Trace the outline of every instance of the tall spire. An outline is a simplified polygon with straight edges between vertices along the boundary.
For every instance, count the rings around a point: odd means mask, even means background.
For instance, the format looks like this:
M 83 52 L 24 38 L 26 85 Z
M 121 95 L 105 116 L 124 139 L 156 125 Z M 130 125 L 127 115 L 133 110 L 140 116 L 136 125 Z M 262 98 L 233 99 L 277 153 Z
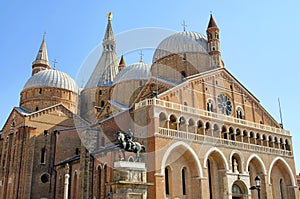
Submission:
M 33 75 L 38 72 L 42 70 L 50 69 L 50 65 L 49 63 L 47 50 L 46 43 L 46 34 L 44 33 L 42 42 L 37 55 L 35 60 L 32 64 L 32 75 Z
M 118 67 L 119 63 L 115 49 L 116 45 L 113 32 L 111 23 L 112 17 L 112 13 L 110 12 L 107 16 L 108 21 L 107 24 L 106 31 L 103 40 L 102 44 L 103 48 L 102 54 L 94 70 L 87 83 L 85 88 L 90 88 L 100 86 L 111 86 L 113 81 L 115 77 L 119 71 Z
M 112 14 L 110 11 L 107 16 L 108 20 L 108 21 L 105 34 L 104 39 L 103 41 L 108 40 L 114 40 L 114 34 L 113 34 L 111 22 L 112 18 Z

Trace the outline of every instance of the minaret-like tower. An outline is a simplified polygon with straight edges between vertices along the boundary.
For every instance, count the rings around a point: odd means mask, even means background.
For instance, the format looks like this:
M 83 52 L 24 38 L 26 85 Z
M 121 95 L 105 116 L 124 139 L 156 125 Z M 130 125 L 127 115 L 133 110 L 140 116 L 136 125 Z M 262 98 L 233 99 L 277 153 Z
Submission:
M 116 43 L 115 41 L 111 23 L 112 17 L 111 11 L 108 15 L 108 21 L 104 38 L 102 43 L 103 49 L 101 56 L 84 89 L 81 94 L 81 116 L 90 121 L 95 121 L 95 116 L 101 112 L 102 114 L 104 108 L 106 104 L 109 99 L 110 93 L 110 89 L 115 78 L 119 71 L 119 61 L 115 50 L 116 48 Z M 109 112 L 109 109 L 106 110 Z
M 122 55 L 119 63 L 118 70 L 120 71 L 126 67 L 126 65 L 123 55 Z
M 37 56 L 35 60 L 32 64 L 32 76 L 42 70 L 50 69 L 50 64 L 49 64 L 47 51 L 45 35 L 44 34 L 43 39 L 41 45 L 38 52 Z
M 219 34 L 219 29 L 211 13 L 209 23 L 206 31 L 208 40 L 208 48 L 211 59 L 211 67 L 214 68 L 220 67 L 224 67 L 223 64 L 221 57 L 220 45 Z
M 115 41 L 111 23 L 112 18 L 112 14 L 111 11 L 108 15 L 108 21 L 104 38 L 102 43 L 103 49 L 102 54 L 96 66 L 87 83 L 85 87 L 85 89 L 104 85 L 109 87 L 112 83 L 115 77 L 119 71 L 118 69 L 119 63 L 115 49 L 116 47 L 116 43 Z

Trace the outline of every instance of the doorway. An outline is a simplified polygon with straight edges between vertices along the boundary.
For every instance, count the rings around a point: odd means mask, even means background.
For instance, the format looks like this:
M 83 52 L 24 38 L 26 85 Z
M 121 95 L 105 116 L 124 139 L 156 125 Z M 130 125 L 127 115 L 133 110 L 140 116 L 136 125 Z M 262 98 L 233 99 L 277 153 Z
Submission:
M 232 199 L 242 199 L 247 198 L 248 193 L 247 192 L 247 188 L 244 183 L 240 180 L 236 181 L 235 181 L 232 186 Z

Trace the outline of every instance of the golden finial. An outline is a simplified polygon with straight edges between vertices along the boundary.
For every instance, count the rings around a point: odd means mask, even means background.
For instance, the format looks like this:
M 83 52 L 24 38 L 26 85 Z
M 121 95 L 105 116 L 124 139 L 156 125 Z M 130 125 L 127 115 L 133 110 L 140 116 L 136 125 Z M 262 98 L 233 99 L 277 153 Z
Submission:
M 107 14 L 108 20 L 111 20 L 113 16 L 112 13 L 113 12 L 110 12 Z

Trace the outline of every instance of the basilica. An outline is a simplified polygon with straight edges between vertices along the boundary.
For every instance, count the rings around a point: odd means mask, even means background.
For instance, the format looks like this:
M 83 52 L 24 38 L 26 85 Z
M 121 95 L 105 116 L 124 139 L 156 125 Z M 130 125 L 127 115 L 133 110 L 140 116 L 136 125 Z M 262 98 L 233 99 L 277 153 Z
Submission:
M 20 93 L 19 106 L 13 107 L 0 133 L 0 199 L 156 199 L 295 199 L 299 196 L 291 134 L 267 112 L 256 97 L 232 75 L 225 66 L 220 48 L 220 31 L 214 18 L 210 15 L 205 34 L 189 31 L 177 32 L 163 39 L 156 48 L 153 55 L 152 63 L 145 63 L 142 58 L 136 63 L 126 64 L 126 55 L 118 56 L 116 52 L 117 46 L 112 26 L 112 14 L 109 12 L 102 47 L 102 53 L 93 71 L 84 87 L 80 88 L 72 77 L 49 64 L 45 36 L 31 67 L 31 74 Z

